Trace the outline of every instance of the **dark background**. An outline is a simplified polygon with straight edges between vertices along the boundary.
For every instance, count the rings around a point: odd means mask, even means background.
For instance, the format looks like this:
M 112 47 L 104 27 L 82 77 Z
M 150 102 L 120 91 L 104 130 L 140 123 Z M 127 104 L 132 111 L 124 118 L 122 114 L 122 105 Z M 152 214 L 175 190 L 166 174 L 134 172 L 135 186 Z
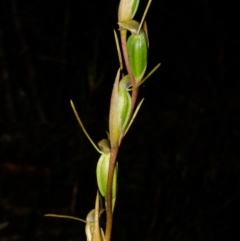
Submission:
M 226 1 L 201 0 L 197 1 L 167 1 L 153 0 L 147 19 L 150 43 L 148 71 L 159 62 L 163 63 L 160 68 L 141 88 L 139 98 L 146 97 L 143 105 L 134 123 L 122 144 L 119 156 L 119 176 L 118 197 L 114 217 L 113 240 L 160 240 L 164 241 L 207 240 L 239 240 L 240 162 L 239 140 L 240 134 L 240 92 L 238 50 L 238 28 L 234 28 L 238 8 Z M 78 125 L 68 101 L 73 100 L 88 132 L 96 143 L 105 137 L 108 126 L 108 115 L 111 90 L 118 66 L 118 62 L 112 30 L 117 28 L 117 0 L 46 1 L 6 0 L 0 2 L 0 240 L 85 240 L 84 224 L 72 220 L 48 218 L 42 216 L 47 213 L 65 214 L 84 218 L 94 205 L 96 192 L 95 169 L 99 155 L 93 148 Z M 147 2 L 142 0 L 135 19 L 140 20 Z

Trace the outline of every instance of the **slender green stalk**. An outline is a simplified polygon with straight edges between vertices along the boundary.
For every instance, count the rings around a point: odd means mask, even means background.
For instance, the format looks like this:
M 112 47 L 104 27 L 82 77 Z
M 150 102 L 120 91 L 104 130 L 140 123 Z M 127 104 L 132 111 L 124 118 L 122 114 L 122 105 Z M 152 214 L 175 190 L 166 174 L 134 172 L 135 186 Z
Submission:
M 87 132 L 77 112 L 73 102 L 74 101 L 70 100 L 70 103 L 74 113 L 78 122 L 87 138 L 88 138 L 90 142 L 97 151 L 98 152 L 101 154 L 103 154 L 101 151 L 95 144 L 92 140 L 88 133 Z
M 114 29 L 114 36 L 116 44 L 117 50 L 119 61 L 121 72 L 123 69 L 123 65 L 121 52 L 118 39 L 116 31 Z
M 62 218 L 71 219 L 86 223 L 86 221 L 82 219 L 67 215 L 63 215 L 51 214 L 47 214 L 43 216 L 48 217 L 53 217 Z
M 137 32 L 138 35 L 142 27 L 142 25 L 144 21 L 149 8 L 152 1 L 153 0 L 149 0 L 147 6 L 146 7 L 143 15 Z

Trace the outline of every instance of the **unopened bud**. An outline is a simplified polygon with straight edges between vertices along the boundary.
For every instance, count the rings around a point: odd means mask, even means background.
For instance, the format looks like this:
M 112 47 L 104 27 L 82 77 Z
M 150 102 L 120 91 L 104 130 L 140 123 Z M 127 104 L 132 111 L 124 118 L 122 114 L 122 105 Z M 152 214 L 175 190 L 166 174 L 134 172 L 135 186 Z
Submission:
M 127 41 L 127 47 L 129 58 L 130 66 L 133 74 L 137 83 L 139 83 L 142 79 L 145 73 L 147 66 L 148 45 L 148 39 L 146 33 L 142 30 L 140 30 L 139 34 L 136 34 L 132 33 L 129 37 Z
M 118 14 L 118 21 L 123 21 L 133 19 L 138 8 L 139 2 L 139 0 L 121 0 L 119 5 Z
M 96 170 L 97 182 L 99 190 L 101 194 L 104 198 L 106 198 L 107 192 L 108 173 L 109 171 L 110 153 L 110 152 L 106 153 L 103 153 L 100 157 L 98 161 Z M 118 165 L 117 163 L 114 170 L 114 174 L 112 188 L 112 198 L 115 198 L 116 196 L 117 179 L 117 175 Z M 102 140 L 100 143 L 102 144 L 106 140 Z

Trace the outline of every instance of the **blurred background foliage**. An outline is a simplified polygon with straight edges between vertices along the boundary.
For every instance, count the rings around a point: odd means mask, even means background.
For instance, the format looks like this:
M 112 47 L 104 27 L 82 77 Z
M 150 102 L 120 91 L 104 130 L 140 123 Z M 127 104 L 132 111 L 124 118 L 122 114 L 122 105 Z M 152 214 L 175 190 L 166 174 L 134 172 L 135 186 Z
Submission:
M 113 240 L 170 240 L 175 241 L 196 240 L 239 240 L 238 225 L 240 193 L 239 127 L 240 87 L 238 74 L 236 70 L 239 64 L 236 48 L 238 42 L 237 31 L 231 31 L 235 21 L 236 8 L 228 3 L 211 0 L 199 1 L 162 1 L 154 0 L 147 17 L 150 38 L 149 61 L 150 70 L 160 61 L 163 65 L 141 88 L 139 97 L 145 97 L 144 103 L 131 129 L 123 142 L 119 156 L 119 183 L 113 232 Z M 72 220 L 43 218 L 46 213 L 66 214 L 84 218 L 93 207 L 97 187 L 95 173 L 96 164 L 99 157 L 80 129 L 70 107 L 69 100 L 73 100 L 91 137 L 97 142 L 106 136 L 111 90 L 118 66 L 117 56 L 112 30 L 116 29 L 118 1 L 104 0 L 60 1 L 44 1 L 10 0 L 0 2 L 0 240 L 85 240 L 84 224 Z M 147 2 L 142 0 L 136 17 L 139 21 Z

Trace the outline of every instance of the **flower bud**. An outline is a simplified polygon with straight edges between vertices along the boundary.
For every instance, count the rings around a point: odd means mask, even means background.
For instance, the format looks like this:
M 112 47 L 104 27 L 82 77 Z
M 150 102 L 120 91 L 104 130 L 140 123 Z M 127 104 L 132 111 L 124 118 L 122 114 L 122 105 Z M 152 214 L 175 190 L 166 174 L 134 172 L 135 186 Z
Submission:
M 119 108 L 121 123 L 121 131 L 123 131 L 128 123 L 131 111 L 131 97 L 127 89 L 131 86 L 131 82 L 129 76 L 127 75 L 123 77 L 123 78 L 119 83 Z
M 87 241 L 91 241 L 92 240 L 92 236 L 94 229 L 94 221 L 95 213 L 95 209 L 94 209 L 92 210 L 91 210 L 88 214 L 86 218 L 86 222 L 85 231 L 87 237 Z
M 139 83 L 142 79 L 145 73 L 147 65 L 148 44 L 148 39 L 146 33 L 142 30 L 140 30 L 139 34 L 136 34 L 132 33 L 129 37 L 127 41 L 127 47 L 130 65 L 133 74 L 137 83 Z
M 136 12 L 138 8 L 139 2 L 139 0 L 121 0 L 119 5 L 118 14 L 118 21 L 123 21 L 132 19 L 135 15 Z
M 109 169 L 110 155 L 110 151 L 107 153 L 103 153 L 100 157 L 98 161 L 96 170 L 97 182 L 99 190 L 102 196 L 105 198 L 107 194 L 107 189 L 108 175 Z M 113 180 L 112 189 L 112 198 L 115 198 L 116 196 L 117 177 L 118 164 L 116 163 Z M 102 144 L 105 145 L 105 143 L 107 140 L 103 139 L 103 140 L 99 142 L 99 146 L 103 149 Z M 104 149 L 107 150 L 107 147 L 105 146 Z
M 115 79 L 111 97 L 110 105 L 109 120 L 109 136 L 111 147 L 112 148 L 113 148 L 117 147 L 119 143 L 119 139 L 121 134 L 121 122 L 119 110 L 118 105 L 119 107 L 119 91 L 118 93 L 119 86 L 120 72 L 120 68 L 118 71 Z

